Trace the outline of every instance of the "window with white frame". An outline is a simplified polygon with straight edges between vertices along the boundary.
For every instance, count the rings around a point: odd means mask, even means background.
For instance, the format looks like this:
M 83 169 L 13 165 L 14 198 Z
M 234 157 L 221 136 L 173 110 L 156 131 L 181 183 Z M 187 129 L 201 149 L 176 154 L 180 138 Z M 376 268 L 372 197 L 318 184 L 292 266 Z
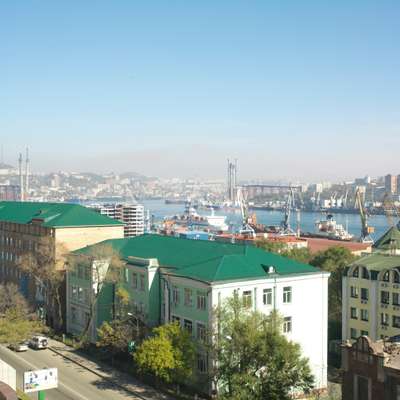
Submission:
M 185 288 L 184 291 L 184 305 L 190 307 L 192 307 L 193 303 L 192 292 L 192 290 L 188 288 Z
M 145 276 L 144 274 L 140 274 L 140 290 L 143 291 L 145 290 Z
M 263 289 L 263 304 L 266 305 L 272 305 L 272 289 Z
M 358 298 L 359 292 L 358 287 L 352 286 L 350 288 L 350 296 L 353 298 Z
M 197 368 L 198 372 L 202 373 L 206 373 L 207 371 L 207 357 L 203 354 L 197 354 Z
M 250 291 L 243 291 L 242 295 L 243 301 L 243 306 L 247 308 L 251 308 L 252 304 L 252 292 Z
M 191 320 L 185 319 L 184 318 L 183 325 L 184 328 L 191 336 L 193 332 L 193 324 Z
M 197 335 L 196 335 L 198 340 L 204 342 L 206 341 L 206 327 L 205 325 L 201 323 L 197 323 Z
M 173 288 L 173 303 L 174 305 L 178 305 L 180 301 L 180 297 L 179 288 L 175 286 Z
M 361 309 L 361 320 L 363 321 L 367 321 L 369 320 L 369 316 L 368 311 L 367 309 Z
M 201 310 L 205 310 L 206 308 L 206 296 L 205 294 L 201 292 L 197 292 L 197 309 Z
M 288 333 L 292 332 L 292 317 L 285 317 L 283 323 L 283 331 L 284 333 Z
M 385 326 L 388 326 L 389 324 L 389 315 L 386 313 L 381 313 L 381 324 Z
M 292 301 L 292 287 L 284 287 L 283 290 L 283 303 L 291 303 Z
M 349 314 L 351 314 L 351 318 L 354 319 L 358 319 L 358 317 L 357 308 L 351 307 L 351 311 L 350 309 L 351 313 Z
M 132 274 L 132 280 L 131 284 L 134 289 L 137 289 L 138 287 L 138 274 L 134 272 Z

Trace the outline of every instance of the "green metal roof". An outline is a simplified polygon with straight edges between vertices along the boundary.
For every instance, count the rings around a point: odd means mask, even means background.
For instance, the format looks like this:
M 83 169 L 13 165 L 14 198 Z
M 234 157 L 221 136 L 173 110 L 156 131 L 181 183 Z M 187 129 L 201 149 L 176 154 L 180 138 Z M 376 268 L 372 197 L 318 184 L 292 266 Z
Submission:
M 400 232 L 397 226 L 395 227 L 393 226 L 381 237 L 375 242 L 374 247 L 375 249 L 380 250 L 387 250 L 400 249 Z
M 130 262 L 129 257 L 135 257 L 147 259 L 153 258 L 157 259 L 162 267 L 167 268 L 171 274 L 202 280 L 207 282 L 264 278 L 268 276 L 268 267 L 273 266 L 278 275 L 301 274 L 321 272 L 318 268 L 291 260 L 255 247 L 210 241 L 196 240 L 157 235 L 143 235 L 134 238 L 114 239 L 101 242 L 103 244 L 111 244 L 114 249 L 120 253 L 121 257 Z M 97 244 L 75 251 L 79 253 L 88 253 Z
M 122 223 L 80 205 L 67 203 L 26 202 L 0 201 L 0 221 L 4 221 L 22 224 L 30 224 L 34 220 L 39 220 L 41 226 L 48 227 L 68 227 L 91 226 L 102 226 L 123 225 Z
M 357 260 L 350 265 L 352 266 L 356 265 L 365 267 L 371 271 L 376 271 L 378 272 L 387 269 L 395 268 L 400 266 L 400 256 L 394 255 L 388 255 L 377 253 L 373 253 L 363 257 Z

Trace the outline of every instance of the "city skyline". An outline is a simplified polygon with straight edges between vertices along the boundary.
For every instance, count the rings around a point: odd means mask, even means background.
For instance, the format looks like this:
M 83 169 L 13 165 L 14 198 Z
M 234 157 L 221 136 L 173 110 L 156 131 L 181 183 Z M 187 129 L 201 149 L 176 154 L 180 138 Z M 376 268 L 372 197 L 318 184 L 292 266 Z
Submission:
M 240 162 L 239 174 L 242 179 L 323 180 L 340 181 L 363 175 L 382 176 L 389 172 L 396 173 L 396 151 L 400 143 L 398 109 L 400 93 L 396 71 L 399 64 L 398 21 L 400 6 L 393 2 L 336 3 L 329 5 L 307 0 L 299 4 L 254 2 L 251 6 L 243 2 L 204 2 L 200 4 L 149 2 L 142 4 L 122 2 L 117 6 L 102 2 L 92 5 L 77 3 L 60 4 L 30 1 L 23 4 L 2 5 L 0 33 L 5 40 L 0 44 L 0 111 L 0 130 L 5 149 L 5 162 L 15 165 L 18 155 L 27 146 L 31 148 L 32 170 L 45 172 L 57 170 L 107 172 L 134 171 L 148 176 L 175 177 L 224 178 L 227 158 L 238 158 Z

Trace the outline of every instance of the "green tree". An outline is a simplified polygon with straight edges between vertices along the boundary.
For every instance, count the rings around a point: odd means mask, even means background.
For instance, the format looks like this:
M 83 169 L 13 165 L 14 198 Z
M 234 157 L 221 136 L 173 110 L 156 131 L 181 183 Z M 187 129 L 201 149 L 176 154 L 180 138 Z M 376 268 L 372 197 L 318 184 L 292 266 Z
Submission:
M 329 300 L 329 319 L 341 323 L 342 292 L 342 278 L 345 268 L 357 258 L 347 248 L 337 246 L 339 247 L 332 247 L 324 251 L 319 252 L 310 260 L 310 264 L 322 269 L 331 273 L 329 284 L 328 296 Z
M 256 240 L 256 246 L 263 249 L 268 252 L 279 254 L 284 257 L 292 259 L 302 263 L 309 263 L 312 256 L 308 248 L 289 248 L 287 244 L 277 241 L 273 241 L 266 239 Z
M 5 314 L 8 310 L 13 309 L 20 314 L 24 315 L 28 315 L 29 309 L 28 304 L 26 300 L 20 292 L 17 285 L 10 283 L 5 284 L 0 284 L 0 315 Z
M 150 373 L 162 380 L 168 383 L 173 382 L 179 383 L 186 382 L 192 377 L 195 353 L 195 346 L 190 334 L 186 331 L 181 329 L 177 324 L 167 324 L 153 329 L 153 336 L 143 341 L 134 354 L 134 359 L 140 371 Z
M 308 392 L 313 388 L 313 378 L 308 364 L 308 360 L 302 357 L 299 345 L 289 341 L 282 333 L 282 322 L 278 315 L 274 313 L 267 317 L 246 307 L 237 296 L 227 300 L 227 301 L 215 311 L 217 331 L 213 340 L 212 349 L 215 359 L 214 381 L 221 389 L 221 399 L 246 399 L 287 400 L 291 398 L 290 394 L 292 390 Z
M 284 243 L 280 242 L 272 241 L 265 239 L 260 239 L 255 241 L 255 245 L 260 248 L 264 249 L 265 251 L 279 254 L 286 249 L 286 245 Z

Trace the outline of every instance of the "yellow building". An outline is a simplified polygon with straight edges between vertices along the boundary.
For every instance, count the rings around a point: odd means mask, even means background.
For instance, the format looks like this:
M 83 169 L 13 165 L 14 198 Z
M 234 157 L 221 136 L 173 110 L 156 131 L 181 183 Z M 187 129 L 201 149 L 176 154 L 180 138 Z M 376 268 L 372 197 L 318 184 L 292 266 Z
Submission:
M 397 227 L 393 227 L 374 244 L 374 252 L 357 260 L 348 267 L 342 281 L 342 340 L 354 340 L 363 335 L 367 335 L 374 341 L 378 339 L 400 335 L 400 232 Z
M 40 296 L 37 285 L 25 274 L 21 272 L 18 266 L 21 262 L 22 256 L 30 253 L 34 254 L 40 242 L 47 238 L 48 242 L 48 252 L 55 251 L 60 247 L 64 250 L 71 251 L 108 239 L 124 238 L 124 227 L 122 223 L 102 215 L 85 207 L 79 205 L 64 203 L 20 202 L 0 202 L 0 283 L 13 282 L 19 285 L 21 290 L 31 303 L 36 303 L 45 301 Z

